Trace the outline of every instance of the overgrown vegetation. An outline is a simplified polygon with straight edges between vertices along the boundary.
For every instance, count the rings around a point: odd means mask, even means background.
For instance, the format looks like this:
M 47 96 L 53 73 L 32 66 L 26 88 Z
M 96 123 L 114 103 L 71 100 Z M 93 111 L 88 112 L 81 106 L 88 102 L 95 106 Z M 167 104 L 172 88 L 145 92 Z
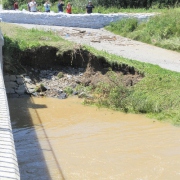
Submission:
M 179 113 L 180 105 L 180 73 L 174 72 L 167 70 L 163 69 L 158 66 L 127 59 L 107 53 L 103 51 L 98 51 L 92 48 L 88 47 L 84 47 L 84 49 L 92 54 L 97 57 L 97 59 L 105 58 L 107 62 L 111 64 L 115 63 L 122 64 L 126 64 L 131 67 L 133 67 L 141 73 L 144 74 L 144 78 L 138 83 L 134 86 L 125 87 L 121 80 L 121 76 L 116 76 L 113 71 L 109 71 L 107 75 L 108 75 L 111 83 L 101 83 L 96 87 L 85 87 L 81 85 L 76 88 L 82 89 L 88 88 L 86 92 L 94 93 L 94 99 L 85 101 L 88 103 L 94 103 L 102 107 L 103 106 L 126 112 L 141 113 L 146 113 L 148 116 L 156 118 L 160 120 L 166 120 L 172 123 L 176 124 L 180 124 L 180 111 Z M 5 44 L 3 50 L 5 61 L 8 59 L 13 65 L 18 62 L 18 59 L 21 54 L 16 52 L 21 52 L 28 48 L 33 50 L 34 46 L 39 49 L 43 45 L 47 43 L 54 47 L 59 48 L 61 52 L 63 50 L 60 48 L 67 49 L 71 49 L 74 53 L 74 44 L 65 41 L 60 38 L 53 32 L 46 32 L 35 30 L 29 30 L 11 25 L 3 23 L 1 25 L 2 31 L 5 36 Z M 72 92 L 71 88 L 67 88 L 67 91 L 70 95 Z M 42 37 L 48 39 L 49 41 L 42 40 Z M 15 54 L 19 54 L 15 60 L 14 58 Z M 28 37 L 30 42 L 26 42 Z M 35 38 L 29 38 L 31 37 L 37 37 Z M 37 42 L 37 39 L 41 39 Z
M 66 87 L 64 90 L 64 91 L 67 95 L 71 95 L 73 92 L 73 91 L 72 87 Z
M 92 101 L 86 100 L 86 103 L 96 103 L 99 107 L 103 106 L 114 109 L 119 110 L 123 110 L 121 111 L 127 112 L 129 111 L 127 107 L 128 107 L 129 101 L 128 102 L 128 97 L 132 92 L 133 89 L 127 87 L 123 84 L 122 77 L 118 76 L 116 73 L 111 70 L 107 73 L 107 75 L 109 78 L 109 83 L 100 82 L 95 89 L 94 95 L 98 98 L 94 98 Z
M 97 56 L 103 56 L 111 63 L 115 62 L 127 64 L 137 69 L 146 76 L 138 83 L 134 86 L 128 87 L 124 87 L 120 80 L 111 71 L 110 76 L 111 84 L 107 84 L 101 83 L 97 87 L 95 91 L 96 97 L 93 101 L 86 101 L 86 103 L 95 103 L 100 106 L 103 106 L 126 112 L 141 113 L 146 113 L 149 117 L 153 117 L 159 120 L 168 120 L 175 124 L 180 124 L 180 115 L 179 111 L 180 105 L 180 73 L 174 72 L 167 70 L 163 69 L 158 66 L 153 65 L 132 60 L 125 59 L 117 56 L 116 55 L 112 55 L 102 51 L 98 51 L 92 48 L 88 48 L 89 51 Z
M 64 76 L 63 72 L 59 72 L 57 76 L 59 79 L 63 78 Z
M 180 52 L 180 11 L 176 10 L 169 10 L 168 12 L 164 13 L 161 14 L 151 18 L 148 22 L 145 22 L 139 23 L 137 19 L 125 19 L 117 22 L 111 23 L 108 27 L 107 25 L 106 29 L 120 35 L 136 40 L 151 44 L 168 49 Z
M 151 12 L 158 11 L 161 9 L 168 8 L 172 8 L 179 7 L 180 1 L 180 0 L 93 0 L 92 2 L 95 7 L 96 8 L 92 11 L 94 12 L 103 13 L 108 13 L 127 12 Z M 71 1 L 73 13 L 85 13 L 86 9 L 87 8 L 85 8 L 88 2 L 87 0 L 74 0 L 72 1 Z M 6 9 L 13 9 L 13 5 L 15 0 L 3 0 L 3 7 Z M 44 9 L 43 5 L 45 1 L 43 0 L 36 0 L 36 1 L 38 5 L 37 9 L 43 13 Z M 18 2 L 20 6 L 20 10 L 25 9 L 27 10 L 27 1 L 25 0 L 19 0 Z M 51 7 L 51 11 L 57 12 L 57 5 L 58 1 L 56 0 L 52 0 L 50 1 L 52 5 Z M 66 0 L 64 1 L 65 5 L 70 1 Z
M 43 46 L 46 47 L 47 51 L 52 47 L 57 50 L 57 55 L 61 56 L 64 52 L 74 48 L 74 47 L 73 43 L 68 42 L 64 40 L 60 37 L 56 35 L 56 32 L 48 31 L 42 31 L 34 29 L 29 30 L 18 26 L 12 25 L 5 23 L 1 23 L 1 29 L 3 33 L 5 46 L 3 46 L 3 53 L 5 54 L 4 59 L 5 65 L 10 71 L 15 73 L 19 71 L 22 71 L 22 66 L 20 69 L 20 64 L 19 60 L 22 55 L 26 50 L 28 53 L 29 49 L 32 52 L 37 50 L 38 48 Z

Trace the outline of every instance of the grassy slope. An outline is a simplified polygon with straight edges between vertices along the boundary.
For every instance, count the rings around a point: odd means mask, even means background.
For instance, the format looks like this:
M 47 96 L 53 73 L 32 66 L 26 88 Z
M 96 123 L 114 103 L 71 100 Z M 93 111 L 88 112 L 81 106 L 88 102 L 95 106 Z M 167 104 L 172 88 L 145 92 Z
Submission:
M 44 45 L 52 46 L 60 48 L 61 51 L 65 51 L 73 48 L 73 43 L 68 42 L 64 40 L 64 39 L 60 37 L 55 35 L 54 32 L 48 31 L 42 31 L 34 29 L 29 30 L 25 28 L 12 24 L 5 23 L 1 23 L 0 25 L 3 35 L 9 37 L 14 41 L 18 42 L 19 48 L 22 50 L 30 48 L 37 47 Z
M 117 22 L 111 23 L 108 27 L 107 25 L 106 29 L 117 34 L 136 40 L 151 44 L 164 48 L 180 52 L 180 17 L 179 19 L 180 13 L 180 9 L 173 10 L 171 9 L 161 14 L 151 18 L 148 22 L 143 23 L 139 23 L 138 24 L 137 19 L 128 19 Z
M 174 124 L 180 124 L 180 111 L 179 113 L 180 105 L 180 73 L 174 72 L 160 68 L 159 66 L 149 64 L 123 58 L 113 55 L 108 54 L 102 51 L 98 51 L 92 48 L 87 49 L 92 52 L 98 56 L 103 56 L 111 62 L 116 61 L 120 63 L 124 63 L 134 67 L 145 74 L 145 78 L 138 83 L 134 88 L 133 92 L 128 99 L 130 104 L 126 105 L 130 112 L 140 113 L 141 112 L 145 112 L 149 117 L 153 117 L 159 120 L 167 120 Z
M 139 62 L 130 60 L 113 55 L 108 54 L 102 51 L 98 51 L 94 49 L 89 47 L 84 47 L 89 51 L 98 56 L 102 56 L 106 58 L 110 62 L 116 61 L 119 63 L 125 63 L 129 65 L 134 67 L 145 74 L 145 78 L 134 87 L 133 92 L 130 96 L 127 106 L 129 112 L 136 112 L 134 113 L 146 112 L 150 116 L 154 117 L 161 120 L 169 120 L 173 123 L 178 124 L 180 123 L 180 111 L 179 113 L 180 105 L 180 73 L 173 72 L 166 70 L 154 65 Z M 20 49 L 24 50 L 22 49 L 37 47 L 43 45 L 49 45 L 57 47 L 61 49 L 61 51 L 69 49 L 73 49 L 74 45 L 73 43 L 68 42 L 57 36 L 52 32 L 47 32 L 35 30 L 27 30 L 27 29 L 4 23 L 1 23 L 1 27 L 3 34 L 7 36 L 16 41 Z

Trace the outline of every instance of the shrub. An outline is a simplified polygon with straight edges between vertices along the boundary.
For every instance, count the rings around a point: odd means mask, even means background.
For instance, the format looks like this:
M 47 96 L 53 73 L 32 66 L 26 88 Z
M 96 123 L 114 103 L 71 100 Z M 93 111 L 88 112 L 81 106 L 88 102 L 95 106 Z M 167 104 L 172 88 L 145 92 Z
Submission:
M 101 106 L 105 106 L 113 109 L 117 109 L 121 110 L 128 111 L 128 104 L 129 104 L 127 100 L 130 93 L 132 89 L 129 88 L 124 85 L 123 82 L 122 77 L 117 75 L 117 74 L 112 71 L 109 71 L 107 75 L 109 80 L 109 82 L 102 82 L 98 84 L 95 90 L 95 93 L 97 97 L 96 100 L 97 100 L 96 103 Z
M 70 87 L 66 87 L 64 90 L 65 93 L 69 95 L 71 95 L 73 93 L 73 89 Z
M 63 72 L 59 72 L 57 75 L 58 78 L 60 79 L 64 77 L 64 76 Z

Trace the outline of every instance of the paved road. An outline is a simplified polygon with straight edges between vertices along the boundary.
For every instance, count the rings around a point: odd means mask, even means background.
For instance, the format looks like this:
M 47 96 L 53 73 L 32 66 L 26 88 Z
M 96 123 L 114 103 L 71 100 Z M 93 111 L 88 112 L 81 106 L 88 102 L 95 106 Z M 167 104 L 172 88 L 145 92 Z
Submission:
M 34 28 L 47 30 L 51 30 L 55 31 L 59 34 L 64 38 L 70 41 L 72 41 L 81 44 L 85 44 L 93 47 L 99 50 L 103 50 L 110 53 L 130 59 L 153 64 L 159 65 L 160 67 L 174 71 L 180 72 L 180 53 L 177 52 L 164 49 L 150 45 L 136 41 L 116 35 L 103 29 L 93 29 L 85 28 L 87 29 L 79 28 L 74 28 L 55 26 L 31 25 L 33 24 L 18 24 L 21 26 L 28 28 Z M 86 31 L 83 33 L 78 33 L 81 31 Z

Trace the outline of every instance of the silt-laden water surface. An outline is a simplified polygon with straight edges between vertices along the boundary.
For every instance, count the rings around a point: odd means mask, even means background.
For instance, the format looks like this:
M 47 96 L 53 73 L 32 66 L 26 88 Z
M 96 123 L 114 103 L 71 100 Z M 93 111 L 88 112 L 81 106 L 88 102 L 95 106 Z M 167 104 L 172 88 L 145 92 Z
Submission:
M 158 122 L 152 119 L 148 119 L 142 115 L 125 114 L 120 112 L 94 107 L 85 106 L 80 103 L 83 101 L 76 98 L 69 98 L 65 100 L 61 100 L 50 98 L 18 98 L 20 99 L 11 98 L 9 102 L 13 131 L 20 171 L 22 180 L 57 180 L 61 179 L 72 180 L 154 180 L 180 180 L 180 128 L 166 123 Z

